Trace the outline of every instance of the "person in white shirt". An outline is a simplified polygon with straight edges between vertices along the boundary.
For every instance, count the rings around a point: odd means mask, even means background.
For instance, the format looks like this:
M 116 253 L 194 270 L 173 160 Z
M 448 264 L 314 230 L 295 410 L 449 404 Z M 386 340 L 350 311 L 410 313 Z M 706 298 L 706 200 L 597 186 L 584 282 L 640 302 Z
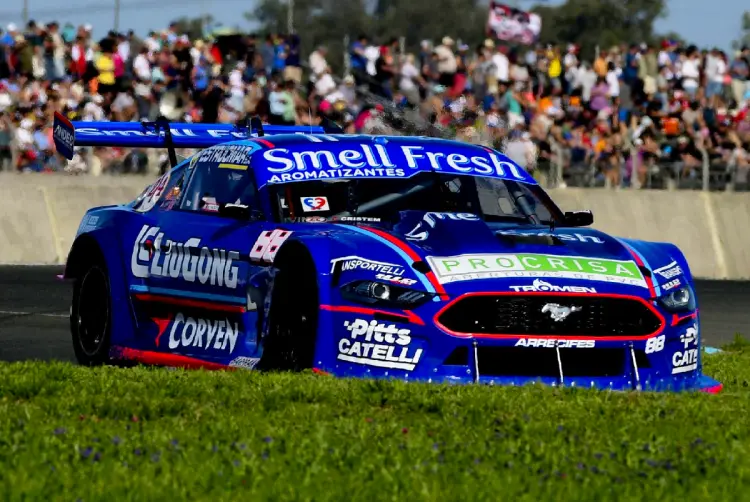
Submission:
M 700 54 L 697 49 L 693 49 L 682 63 L 681 73 L 682 75 L 682 87 L 689 96 L 691 100 L 695 98 L 699 85 L 700 71 Z
M 492 63 L 494 64 L 496 71 L 496 77 L 499 82 L 509 82 L 509 75 L 510 67 L 508 58 L 502 51 L 502 46 L 497 46 L 497 50 L 492 57 Z
M 377 73 L 376 67 L 376 63 L 380 55 L 380 50 L 379 46 L 375 45 L 370 45 L 365 49 L 364 53 L 367 60 L 366 67 L 367 74 L 371 76 L 371 77 L 375 77 Z
M 309 57 L 309 64 L 311 71 L 310 81 L 315 82 L 328 70 L 329 66 L 326 59 L 327 49 L 323 46 L 319 46 L 316 50 L 311 53 Z
M 412 54 L 407 54 L 400 71 L 399 89 L 404 94 L 411 104 L 418 105 L 420 101 L 420 97 L 418 85 L 422 80 L 420 73 L 415 64 L 415 56 Z
M 620 86 L 618 73 L 614 63 L 610 61 L 608 64 L 606 79 L 609 88 L 608 93 L 609 96 L 613 101 L 620 96 Z
M 151 65 L 147 57 L 148 53 L 148 48 L 145 46 L 143 46 L 140 51 L 140 52 L 135 58 L 133 62 L 133 70 L 135 75 L 139 80 L 146 81 L 151 81 Z

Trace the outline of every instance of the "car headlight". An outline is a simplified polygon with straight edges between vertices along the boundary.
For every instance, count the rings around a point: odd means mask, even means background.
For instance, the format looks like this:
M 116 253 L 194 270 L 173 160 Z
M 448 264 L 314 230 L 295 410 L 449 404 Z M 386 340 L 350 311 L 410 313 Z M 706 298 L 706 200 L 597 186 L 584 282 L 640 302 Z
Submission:
M 341 291 L 342 297 L 353 302 L 402 308 L 413 308 L 429 300 L 433 295 L 429 293 L 418 291 L 380 282 L 362 280 L 349 283 L 341 287 Z
M 684 286 L 686 287 L 677 288 L 665 295 L 661 296 L 658 300 L 661 306 L 670 312 L 689 311 L 695 310 L 696 306 L 695 294 L 689 286 Z

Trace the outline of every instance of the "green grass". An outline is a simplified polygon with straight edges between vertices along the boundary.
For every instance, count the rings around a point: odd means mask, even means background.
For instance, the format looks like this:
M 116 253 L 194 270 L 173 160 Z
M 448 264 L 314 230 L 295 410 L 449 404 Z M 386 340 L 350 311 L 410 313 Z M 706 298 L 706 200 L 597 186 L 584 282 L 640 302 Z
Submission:
M 733 351 L 705 357 L 705 371 L 726 384 L 722 395 L 687 394 L 615 393 L 575 389 L 448 386 L 394 382 L 343 380 L 317 375 L 260 375 L 249 372 L 192 372 L 157 369 L 83 368 L 61 363 L 0 363 L 0 499 L 13 500 L 400 500 L 680 500 L 748 500 L 750 494 L 750 347 L 735 343 Z

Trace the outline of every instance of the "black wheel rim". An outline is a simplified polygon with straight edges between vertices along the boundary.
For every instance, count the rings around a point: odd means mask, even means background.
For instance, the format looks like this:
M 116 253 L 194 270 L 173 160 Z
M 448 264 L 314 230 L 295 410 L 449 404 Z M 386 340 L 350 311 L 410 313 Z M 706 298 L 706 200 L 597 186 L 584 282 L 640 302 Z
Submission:
M 106 276 L 100 268 L 94 266 L 86 274 L 81 283 L 79 294 L 77 324 L 79 343 L 84 353 L 89 356 L 96 356 L 104 342 L 108 328 L 109 316 L 109 294 Z

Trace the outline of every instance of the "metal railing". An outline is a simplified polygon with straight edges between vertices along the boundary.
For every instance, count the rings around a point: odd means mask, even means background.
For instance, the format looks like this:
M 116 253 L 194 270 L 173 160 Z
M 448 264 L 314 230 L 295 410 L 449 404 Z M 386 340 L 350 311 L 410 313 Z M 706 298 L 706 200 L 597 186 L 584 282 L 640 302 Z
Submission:
M 747 175 L 740 176 L 740 168 L 736 152 L 728 161 L 719 158 L 713 158 L 705 148 L 698 148 L 702 156 L 699 165 L 687 166 L 681 161 L 675 162 L 662 157 L 643 159 L 637 146 L 631 146 L 628 150 L 628 155 L 615 167 L 619 169 L 620 188 L 637 189 L 725 191 L 750 191 Z M 599 159 L 593 158 L 578 161 L 572 149 L 550 139 L 552 155 L 547 169 L 548 177 L 547 188 L 566 187 L 600 187 L 613 188 L 605 172 L 613 167 Z

